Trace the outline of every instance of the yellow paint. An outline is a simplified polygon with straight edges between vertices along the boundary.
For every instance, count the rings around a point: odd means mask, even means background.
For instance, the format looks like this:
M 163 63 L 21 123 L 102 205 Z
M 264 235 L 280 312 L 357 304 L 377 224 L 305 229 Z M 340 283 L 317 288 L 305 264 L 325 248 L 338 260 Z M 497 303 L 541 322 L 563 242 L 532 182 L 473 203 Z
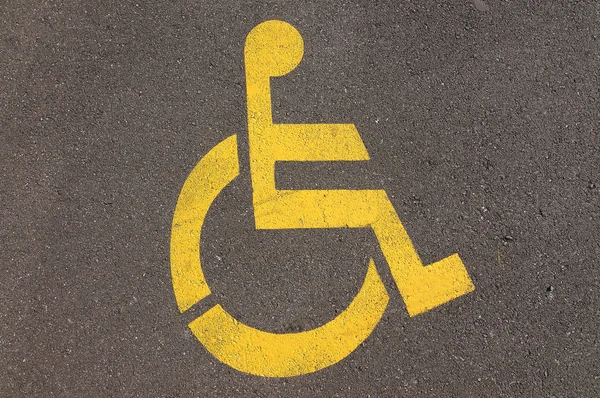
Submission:
M 185 311 L 210 294 L 200 263 L 200 241 L 201 229 L 210 206 L 222 189 L 239 174 L 236 136 L 232 135 L 216 146 L 198 162 L 186 180 L 179 196 L 173 217 L 171 237 L 171 270 L 175 295 L 180 311 Z
M 336 363 L 344 358 L 357 348 L 370 334 L 380 320 L 388 303 L 388 295 L 378 275 L 372 259 L 363 286 L 355 298 L 345 310 L 331 321 L 315 329 L 303 332 L 278 334 L 261 331 L 243 324 L 232 317 L 218 304 L 190 324 L 190 328 L 201 343 L 217 358 L 235 369 L 260 376 L 275 377 L 295 376 L 316 371 Z
M 419 314 L 473 290 L 473 285 L 463 264 L 457 254 L 430 265 L 424 267 L 384 190 L 277 190 L 275 186 L 275 163 L 283 161 L 334 161 L 369 160 L 369 155 L 355 126 L 351 124 L 274 124 L 272 120 L 270 78 L 288 73 L 296 67 L 302 58 L 304 47 L 303 41 L 297 30 L 287 23 L 279 21 L 268 21 L 257 26 L 248 35 L 245 48 L 250 162 L 256 229 L 372 227 L 377 237 L 396 283 L 411 316 Z
M 471 291 L 475 288 L 457 253 L 428 266 L 423 265 L 385 191 L 381 190 L 278 190 L 275 186 L 275 163 L 283 161 L 339 161 L 368 160 L 369 156 L 356 127 L 351 124 L 274 124 L 272 119 L 270 78 L 287 74 L 300 63 L 304 50 L 304 44 L 297 30 L 285 22 L 268 21 L 255 27 L 248 35 L 245 48 L 250 166 L 256 229 L 370 227 L 374 231 L 409 314 L 415 316 Z M 265 332 L 238 322 L 218 304 L 188 325 L 199 340 L 217 358 L 235 369 L 260 376 L 279 377 L 299 375 L 316 371 L 340 361 L 357 348 L 371 333 L 379 321 L 387 305 L 388 296 L 372 260 L 360 291 L 346 310 L 324 325 L 306 332 L 278 334 Z M 210 293 L 201 269 L 199 245 L 201 229 L 210 205 L 219 192 L 239 174 L 236 138 L 232 136 L 213 148 L 196 166 L 184 185 L 175 211 L 171 244 L 171 257 L 174 288 L 179 308 L 183 312 Z

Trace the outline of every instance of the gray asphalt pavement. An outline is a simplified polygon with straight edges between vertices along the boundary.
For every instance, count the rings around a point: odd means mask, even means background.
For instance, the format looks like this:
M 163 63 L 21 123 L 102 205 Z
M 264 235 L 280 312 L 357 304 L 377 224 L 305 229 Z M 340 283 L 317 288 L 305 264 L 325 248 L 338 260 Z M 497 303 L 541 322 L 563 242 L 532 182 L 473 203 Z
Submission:
M 600 390 L 600 93 L 600 3 L 596 1 L 547 2 L 543 1 L 207 1 L 97 2 L 14 0 L 0 6 L 0 397 L 597 397 Z M 306 331 L 329 321 L 346 308 L 363 284 L 369 257 L 384 258 L 372 231 L 364 229 L 288 230 L 257 231 L 254 227 L 248 159 L 244 40 L 253 27 L 271 18 L 288 22 L 302 33 L 305 57 L 296 70 L 272 81 L 273 117 L 276 123 L 355 123 L 369 153 L 371 161 L 278 165 L 277 186 L 290 189 L 367 188 L 385 189 L 424 263 L 428 264 L 459 252 L 476 290 L 416 317 L 410 318 L 384 260 L 377 265 L 391 299 L 382 321 L 360 347 L 341 362 L 317 372 L 290 378 L 262 378 L 237 371 L 215 359 L 188 329 L 188 323 L 217 302 L 245 324 L 276 333 Z M 213 295 L 190 311 L 180 315 L 174 295 L 169 260 L 171 224 L 178 195 L 190 171 L 211 148 L 231 134 L 238 134 L 241 175 L 220 194 L 207 216 L 201 242 L 204 271 Z

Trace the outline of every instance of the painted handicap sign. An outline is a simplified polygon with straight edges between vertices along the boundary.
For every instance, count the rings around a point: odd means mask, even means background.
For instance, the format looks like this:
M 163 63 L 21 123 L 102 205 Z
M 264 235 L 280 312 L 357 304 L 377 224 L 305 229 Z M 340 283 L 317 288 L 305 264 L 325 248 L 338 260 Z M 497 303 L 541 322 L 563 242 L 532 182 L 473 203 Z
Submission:
M 278 190 L 275 185 L 275 163 L 289 161 L 369 161 L 369 155 L 354 124 L 275 124 L 272 119 L 270 78 L 287 74 L 296 68 L 303 56 L 304 44 L 300 33 L 286 22 L 271 20 L 258 25 L 247 36 L 244 53 L 245 59 L 250 166 L 253 205 L 256 229 L 372 228 L 410 317 L 420 314 L 472 291 L 474 286 L 464 265 L 457 253 L 427 266 L 422 263 L 385 190 Z M 224 363 L 240 371 L 264 377 L 288 377 L 314 372 L 339 362 L 365 341 L 377 325 L 386 309 L 389 298 L 372 258 L 361 288 L 347 308 L 330 321 L 314 329 L 295 333 L 269 333 L 241 323 L 217 304 L 189 324 L 191 331 L 210 353 Z M 222 190 L 240 174 L 236 136 L 232 135 L 211 149 L 196 165 L 185 182 L 178 199 L 173 219 L 171 239 L 171 267 L 174 292 L 180 311 L 184 312 L 212 293 L 203 274 L 200 258 L 200 241 L 202 228 L 211 205 Z

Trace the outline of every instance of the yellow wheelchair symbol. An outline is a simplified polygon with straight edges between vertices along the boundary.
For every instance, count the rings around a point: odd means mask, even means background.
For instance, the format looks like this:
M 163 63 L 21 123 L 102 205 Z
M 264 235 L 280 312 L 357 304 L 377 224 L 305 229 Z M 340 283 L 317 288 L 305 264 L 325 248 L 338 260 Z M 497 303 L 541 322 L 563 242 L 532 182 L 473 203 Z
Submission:
M 349 161 L 368 160 L 369 156 L 355 126 L 351 124 L 274 124 L 272 119 L 270 77 L 286 75 L 298 65 L 304 53 L 304 43 L 298 31 L 286 22 L 273 20 L 259 24 L 248 34 L 245 45 L 245 58 L 250 166 L 256 229 L 329 228 L 372 228 L 411 317 L 472 291 L 474 286 L 459 256 L 455 254 L 424 267 L 385 190 L 276 190 L 274 168 L 277 161 Z M 362 287 L 347 308 L 328 323 L 314 329 L 297 333 L 273 333 L 262 331 L 239 322 L 217 304 L 189 324 L 191 331 L 210 353 L 225 364 L 243 372 L 266 377 L 286 377 L 314 372 L 336 363 L 350 354 L 371 334 L 385 311 L 389 297 L 371 258 Z M 204 277 L 200 262 L 200 241 L 202 226 L 210 206 L 217 196 L 239 173 L 236 135 L 232 135 L 218 144 L 203 157 L 189 175 L 180 193 L 174 214 L 171 239 L 171 267 L 174 291 L 180 312 L 184 312 L 211 293 Z

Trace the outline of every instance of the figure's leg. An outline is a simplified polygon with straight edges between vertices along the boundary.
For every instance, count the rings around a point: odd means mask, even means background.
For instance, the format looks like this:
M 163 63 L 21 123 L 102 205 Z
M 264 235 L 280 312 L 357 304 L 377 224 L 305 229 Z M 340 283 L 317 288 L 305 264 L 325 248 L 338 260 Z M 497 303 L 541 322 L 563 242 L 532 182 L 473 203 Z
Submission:
M 430 265 L 424 266 L 398 216 L 385 192 L 379 191 L 383 193 L 379 196 L 378 210 L 379 214 L 372 226 L 396 284 L 402 296 L 410 316 L 414 316 L 468 293 L 475 289 L 464 265 L 458 255 L 454 254 Z

